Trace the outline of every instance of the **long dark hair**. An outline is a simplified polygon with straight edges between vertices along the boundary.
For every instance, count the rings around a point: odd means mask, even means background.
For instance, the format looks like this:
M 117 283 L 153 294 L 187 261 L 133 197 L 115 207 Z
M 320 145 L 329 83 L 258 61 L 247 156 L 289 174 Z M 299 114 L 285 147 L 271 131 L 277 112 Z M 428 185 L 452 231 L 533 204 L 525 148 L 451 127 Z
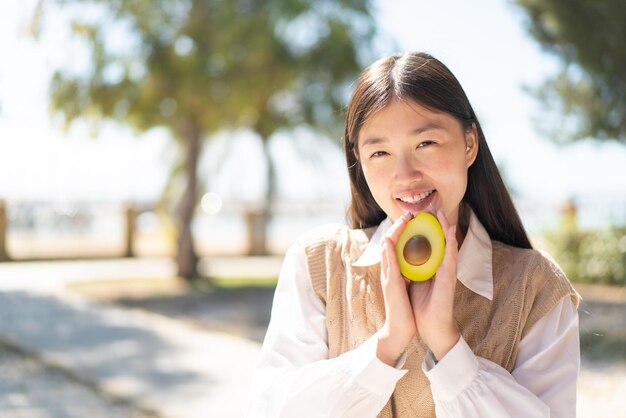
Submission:
M 351 201 L 347 212 L 349 222 L 353 228 L 365 228 L 377 225 L 387 216 L 375 201 L 370 191 L 358 160 L 357 141 L 361 127 L 372 115 L 386 107 L 395 98 L 412 100 L 428 109 L 447 113 L 459 121 L 465 131 L 476 128 L 479 143 L 477 157 L 468 170 L 468 185 L 461 205 L 459 222 L 467 215 L 463 209 L 466 204 L 472 209 L 492 239 L 520 248 L 532 248 L 524 227 L 492 157 L 479 122 L 465 93 L 457 79 L 445 65 L 430 55 L 423 53 L 410 52 L 403 55 L 395 55 L 379 60 L 365 69 L 359 77 L 347 110 L 344 138 L 344 147 L 351 185 Z

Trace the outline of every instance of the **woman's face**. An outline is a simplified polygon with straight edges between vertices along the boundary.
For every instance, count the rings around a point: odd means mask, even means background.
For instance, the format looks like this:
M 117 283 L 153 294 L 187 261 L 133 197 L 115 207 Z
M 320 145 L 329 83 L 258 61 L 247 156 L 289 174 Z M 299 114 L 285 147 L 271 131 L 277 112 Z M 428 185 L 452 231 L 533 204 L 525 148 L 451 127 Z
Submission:
M 406 211 L 414 213 L 425 211 L 435 214 L 438 209 L 443 209 L 451 225 L 458 224 L 458 208 L 466 190 L 468 169 L 476 157 L 478 144 L 475 128 L 466 132 L 455 118 L 445 113 L 432 111 L 412 101 L 403 101 L 396 99 L 365 122 L 360 131 L 357 144 L 358 158 L 368 185 L 375 200 L 393 222 Z

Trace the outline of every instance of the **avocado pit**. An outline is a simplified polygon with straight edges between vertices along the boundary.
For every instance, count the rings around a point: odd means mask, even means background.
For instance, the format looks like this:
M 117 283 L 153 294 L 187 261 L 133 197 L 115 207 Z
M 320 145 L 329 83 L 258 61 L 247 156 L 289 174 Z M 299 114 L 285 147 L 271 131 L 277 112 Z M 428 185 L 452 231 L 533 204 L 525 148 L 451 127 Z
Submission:
M 423 235 L 415 235 L 406 242 L 404 247 L 403 254 L 406 261 L 410 264 L 416 266 L 422 265 L 428 261 L 431 255 L 432 251 L 431 245 L 428 239 Z

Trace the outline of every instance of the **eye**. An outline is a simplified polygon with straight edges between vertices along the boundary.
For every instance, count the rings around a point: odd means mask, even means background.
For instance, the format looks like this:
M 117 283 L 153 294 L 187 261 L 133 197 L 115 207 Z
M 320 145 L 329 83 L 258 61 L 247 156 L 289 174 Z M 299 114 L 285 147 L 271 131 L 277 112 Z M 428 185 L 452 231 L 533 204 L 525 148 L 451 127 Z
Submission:
M 429 146 L 435 144 L 435 142 L 430 140 L 420 142 L 417 146 L 417 148 L 421 148 Z
M 386 155 L 388 155 L 388 153 L 384 151 L 377 151 L 370 155 L 370 158 L 378 158 L 382 157 Z

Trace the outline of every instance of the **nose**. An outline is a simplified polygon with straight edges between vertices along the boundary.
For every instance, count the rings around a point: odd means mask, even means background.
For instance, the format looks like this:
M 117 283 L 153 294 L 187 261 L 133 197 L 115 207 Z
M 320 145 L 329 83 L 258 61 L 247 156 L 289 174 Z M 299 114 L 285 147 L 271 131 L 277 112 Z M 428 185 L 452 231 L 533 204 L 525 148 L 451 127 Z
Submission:
M 396 178 L 397 182 L 402 183 L 408 184 L 416 181 L 422 179 L 422 172 L 420 168 L 420 165 L 416 158 L 412 155 L 408 154 L 409 155 L 404 155 L 400 158 L 398 160 L 396 168 Z

